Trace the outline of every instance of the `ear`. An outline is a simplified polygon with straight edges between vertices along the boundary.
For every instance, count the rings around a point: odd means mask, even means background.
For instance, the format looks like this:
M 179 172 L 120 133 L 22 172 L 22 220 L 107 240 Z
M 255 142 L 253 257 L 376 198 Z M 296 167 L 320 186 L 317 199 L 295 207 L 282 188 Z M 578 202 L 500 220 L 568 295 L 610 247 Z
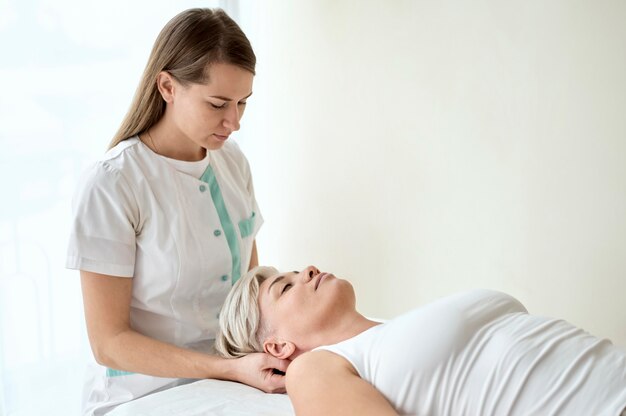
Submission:
M 161 71 L 157 76 L 156 83 L 157 83 L 157 87 L 164 101 L 169 103 L 173 101 L 175 84 L 175 80 L 173 78 L 169 73 L 165 71 Z
M 282 359 L 288 359 L 295 352 L 296 348 L 295 344 L 289 341 L 275 339 L 271 338 L 264 341 L 263 346 L 265 352 L 277 358 Z

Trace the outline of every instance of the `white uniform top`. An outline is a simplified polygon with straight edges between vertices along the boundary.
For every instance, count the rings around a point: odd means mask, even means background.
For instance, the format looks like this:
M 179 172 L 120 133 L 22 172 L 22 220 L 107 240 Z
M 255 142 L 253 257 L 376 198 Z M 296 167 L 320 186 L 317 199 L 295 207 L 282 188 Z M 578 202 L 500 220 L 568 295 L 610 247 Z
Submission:
M 83 176 L 74 200 L 74 214 L 66 267 L 109 275 L 133 278 L 130 318 L 132 328 L 147 336 L 179 346 L 210 352 L 218 325 L 218 315 L 224 300 L 232 285 L 249 266 L 254 238 L 263 221 L 256 201 L 248 162 L 236 144 L 228 140 L 220 150 L 208 151 L 201 174 L 194 176 L 184 169 L 185 162 L 169 160 L 153 152 L 135 136 L 122 142 L 112 149 Z M 100 414 L 118 404 L 177 383 L 179 380 L 151 377 L 100 367 L 92 372 L 86 391 L 85 414 Z M 190 168 L 197 168 L 199 162 L 187 162 Z
M 370 329 L 344 342 L 319 348 L 331 351 L 347 359 L 361 376 L 379 390 L 399 413 L 417 415 L 570 415 L 618 416 L 626 406 L 626 351 L 612 345 L 609 341 L 596 338 L 564 321 L 528 315 L 526 309 L 514 298 L 499 292 L 478 290 L 444 298 Z

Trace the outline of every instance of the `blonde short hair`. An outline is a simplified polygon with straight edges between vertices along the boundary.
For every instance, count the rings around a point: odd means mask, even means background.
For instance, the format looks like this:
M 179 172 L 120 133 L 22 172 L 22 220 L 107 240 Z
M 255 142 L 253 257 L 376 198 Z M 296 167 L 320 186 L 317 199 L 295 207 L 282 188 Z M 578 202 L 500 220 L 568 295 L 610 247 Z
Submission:
M 260 310 L 258 304 L 259 287 L 266 279 L 279 273 L 276 268 L 264 266 L 259 266 L 250 270 L 235 283 L 227 297 L 219 315 L 219 329 L 216 337 L 215 348 L 219 355 L 228 358 L 237 358 L 251 353 L 263 351 L 262 338 L 267 334 L 267 328 L 260 328 Z

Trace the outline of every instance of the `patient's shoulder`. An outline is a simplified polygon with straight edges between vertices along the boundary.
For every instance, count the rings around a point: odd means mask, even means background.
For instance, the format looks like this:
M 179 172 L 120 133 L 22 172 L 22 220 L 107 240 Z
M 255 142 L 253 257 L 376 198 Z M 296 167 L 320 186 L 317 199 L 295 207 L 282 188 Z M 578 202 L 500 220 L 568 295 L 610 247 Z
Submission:
M 314 351 L 307 352 L 297 357 L 289 366 L 288 371 L 293 371 L 294 373 L 304 371 L 311 371 L 321 367 L 326 370 L 334 368 L 339 369 L 351 368 L 352 367 L 346 359 L 339 355 L 333 352 L 325 350 L 316 350 Z
M 288 366 L 286 388 L 296 414 L 306 416 L 355 414 L 360 415 L 397 415 L 393 408 L 373 385 L 359 377 L 346 359 L 332 352 L 325 350 L 317 350 L 301 355 Z
M 329 351 L 323 350 L 317 350 L 302 354 L 295 359 L 289 366 L 287 372 L 287 383 L 296 380 L 300 381 L 307 378 L 314 378 L 327 377 L 347 372 L 356 374 L 355 369 L 346 359 L 339 355 Z

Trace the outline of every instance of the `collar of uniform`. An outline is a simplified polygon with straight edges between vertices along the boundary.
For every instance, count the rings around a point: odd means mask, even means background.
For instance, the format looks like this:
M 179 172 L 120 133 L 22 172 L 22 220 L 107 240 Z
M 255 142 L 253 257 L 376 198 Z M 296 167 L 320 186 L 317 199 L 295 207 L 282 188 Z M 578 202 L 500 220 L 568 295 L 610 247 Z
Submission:
M 176 170 L 182 173 L 192 176 L 196 178 L 201 178 L 206 169 L 209 164 L 210 158 L 210 152 L 207 150 L 205 158 L 199 161 L 183 161 L 170 158 L 160 155 L 156 155 L 158 156 L 166 161 L 171 166 Z

